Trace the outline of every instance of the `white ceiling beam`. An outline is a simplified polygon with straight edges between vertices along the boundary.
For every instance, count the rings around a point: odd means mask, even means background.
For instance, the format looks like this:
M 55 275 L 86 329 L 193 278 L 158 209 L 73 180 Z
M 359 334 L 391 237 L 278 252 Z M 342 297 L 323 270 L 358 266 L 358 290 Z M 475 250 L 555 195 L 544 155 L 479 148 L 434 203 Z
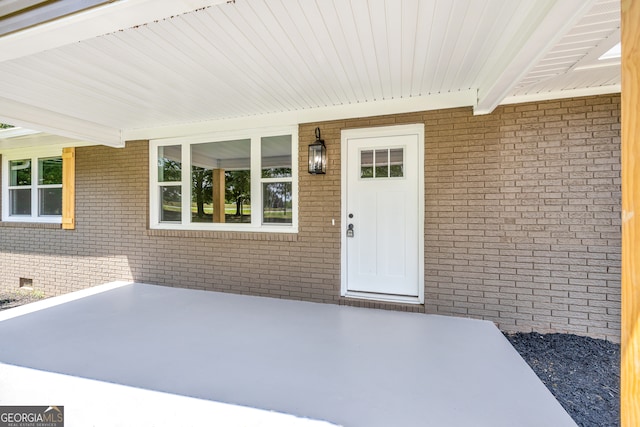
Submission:
M 515 87 L 528 73 L 592 6 L 595 0 L 564 0 L 551 2 L 546 13 L 542 14 L 537 24 L 532 26 L 532 30 L 527 37 L 517 39 L 505 52 L 505 56 L 502 62 L 491 64 L 494 68 L 485 81 L 478 90 L 478 96 L 477 105 L 474 109 L 474 114 L 478 115 L 491 113 L 512 91 Z
M 77 147 L 95 145 L 91 143 L 83 142 L 77 140 L 46 133 L 38 133 L 31 135 L 5 139 L 0 134 L 0 154 L 8 154 L 13 150 L 17 150 L 24 154 L 24 149 L 33 149 L 37 150 L 42 147 L 58 147 L 62 148 L 67 147 Z
M 31 129 L 88 142 L 115 147 L 124 147 L 124 141 L 120 130 L 48 110 L 5 98 L 0 97 L 0 122 Z
M 25 9 L 40 5 L 43 3 L 47 2 L 47 0 L 7 0 L 0 2 L 0 16 L 6 16 L 17 12 Z
M 110 33 L 189 12 L 202 8 L 216 5 L 227 2 L 227 0 L 120 0 L 45 23 L 0 37 L 0 62 L 18 58 Z
M 306 123 L 395 114 L 399 114 L 442 109 L 474 106 L 476 99 L 476 90 L 466 90 L 454 92 L 399 99 L 376 101 L 277 113 L 191 123 L 149 128 L 125 130 L 122 137 L 126 141 L 132 140 L 159 139 L 204 134 L 213 132 L 230 131 L 241 129 L 296 125 Z
M 569 98 L 589 96 L 594 96 L 621 92 L 621 85 L 619 84 L 612 85 L 582 88 L 572 89 L 550 92 L 544 92 L 521 95 L 511 96 L 506 97 L 499 105 L 515 104 L 533 102 L 537 102 L 549 100 Z

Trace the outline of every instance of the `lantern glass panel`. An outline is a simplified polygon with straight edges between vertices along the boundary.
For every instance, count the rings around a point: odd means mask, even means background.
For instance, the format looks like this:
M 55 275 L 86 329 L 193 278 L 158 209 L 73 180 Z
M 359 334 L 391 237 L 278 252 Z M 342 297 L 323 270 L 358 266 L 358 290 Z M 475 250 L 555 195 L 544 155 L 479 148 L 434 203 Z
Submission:
M 321 174 L 325 173 L 326 169 L 326 151 L 325 147 L 321 144 L 311 144 L 309 147 L 309 173 L 317 174 Z

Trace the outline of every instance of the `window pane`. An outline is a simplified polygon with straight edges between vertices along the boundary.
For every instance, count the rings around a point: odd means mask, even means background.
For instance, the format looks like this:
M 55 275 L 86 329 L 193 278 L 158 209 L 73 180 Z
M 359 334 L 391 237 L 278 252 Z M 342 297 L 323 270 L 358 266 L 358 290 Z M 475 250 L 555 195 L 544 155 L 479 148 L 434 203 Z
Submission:
M 404 177 L 403 170 L 403 164 L 404 160 L 403 153 L 403 148 L 398 149 L 390 149 L 390 177 Z
M 269 178 L 292 177 L 292 171 L 291 135 L 283 135 L 285 136 L 265 137 L 261 138 L 261 156 L 262 178 Z
M 373 150 L 365 150 L 361 152 L 361 178 L 373 178 Z
M 158 147 L 158 182 L 174 182 L 181 181 L 181 172 L 182 168 L 181 163 L 181 145 L 176 145 L 174 146 L 164 146 Z
M 250 186 L 250 170 L 237 170 L 235 171 L 225 171 L 225 199 L 226 205 L 225 222 L 232 223 L 251 223 Z
M 192 222 L 212 222 L 214 214 L 213 197 L 213 170 L 196 166 L 192 166 L 192 180 L 191 195 L 192 199 L 191 204 Z M 219 220 L 214 222 L 221 222 Z
M 161 215 L 160 222 L 181 222 L 181 186 L 160 186 L 161 196 Z
M 31 186 L 31 160 L 27 159 L 23 160 L 9 161 L 10 175 L 10 186 Z
M 10 190 L 9 195 L 10 211 L 10 215 L 31 215 L 31 189 L 16 189 L 14 190 Z
M 263 223 L 292 224 L 292 185 L 289 181 L 282 183 L 263 183 Z
M 58 216 L 62 215 L 62 188 L 40 188 L 39 191 L 39 216 Z
M 192 173 L 191 216 L 193 222 L 240 223 L 251 223 L 250 189 L 251 139 L 242 140 L 224 141 L 196 144 L 191 144 Z M 216 205 L 221 206 L 218 210 Z
M 38 160 L 38 179 L 39 185 L 45 185 L 62 184 L 62 157 L 52 157 L 50 158 L 44 158 Z
M 389 176 L 388 163 L 388 150 L 375 150 L 375 178 L 383 178 Z

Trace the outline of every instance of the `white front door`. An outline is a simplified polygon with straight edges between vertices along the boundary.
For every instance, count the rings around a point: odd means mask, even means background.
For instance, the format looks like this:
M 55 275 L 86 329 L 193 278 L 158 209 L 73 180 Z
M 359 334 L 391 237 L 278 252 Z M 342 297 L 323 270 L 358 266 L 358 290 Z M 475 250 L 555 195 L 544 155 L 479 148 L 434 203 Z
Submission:
M 342 132 L 343 185 L 342 234 L 342 295 L 379 300 L 423 303 L 424 297 L 423 257 L 424 249 L 424 195 L 423 153 L 424 125 L 408 125 L 375 128 L 346 130 Z

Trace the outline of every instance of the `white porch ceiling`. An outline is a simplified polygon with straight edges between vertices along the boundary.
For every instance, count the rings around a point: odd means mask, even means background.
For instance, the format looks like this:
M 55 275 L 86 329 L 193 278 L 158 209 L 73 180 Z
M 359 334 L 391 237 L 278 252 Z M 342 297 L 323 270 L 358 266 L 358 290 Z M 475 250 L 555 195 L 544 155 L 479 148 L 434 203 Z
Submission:
M 117 146 L 127 139 L 154 138 L 242 126 L 248 127 L 472 105 L 478 114 L 490 112 L 500 103 L 620 91 L 620 60 L 600 64 L 594 54 L 619 42 L 619 0 L 237 0 L 233 2 L 209 0 L 174 1 L 124 0 L 0 38 L 0 121 L 83 140 Z

